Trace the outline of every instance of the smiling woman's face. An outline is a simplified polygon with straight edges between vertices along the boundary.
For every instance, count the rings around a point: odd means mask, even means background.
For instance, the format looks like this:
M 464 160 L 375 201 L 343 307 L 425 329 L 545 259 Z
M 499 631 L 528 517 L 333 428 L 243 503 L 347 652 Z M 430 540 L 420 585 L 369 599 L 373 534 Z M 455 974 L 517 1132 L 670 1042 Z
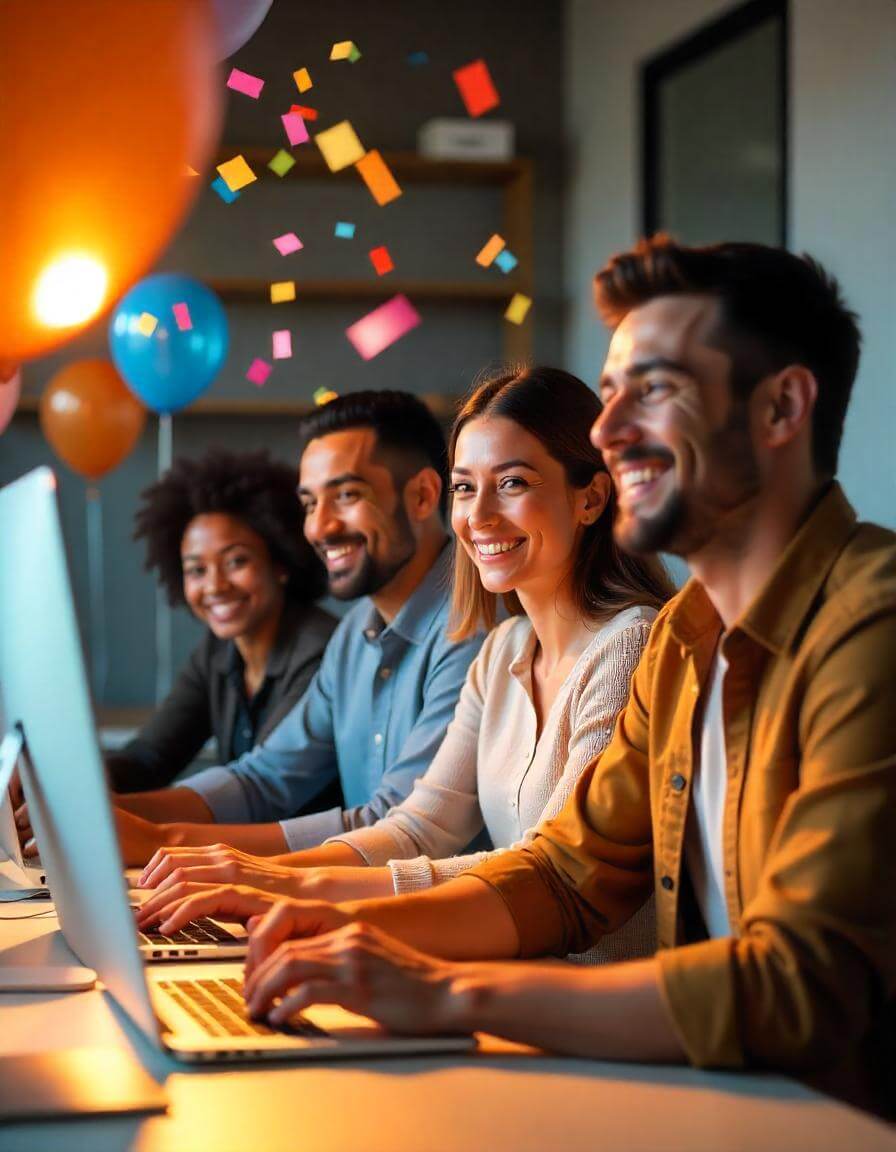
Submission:
M 250 638 L 283 604 L 285 571 L 273 564 L 266 542 L 244 521 L 223 512 L 198 515 L 187 525 L 181 544 L 184 596 L 192 612 L 220 639 Z
M 484 589 L 496 594 L 512 591 L 529 596 L 552 596 L 569 577 L 584 525 L 596 519 L 590 489 L 575 489 L 568 482 L 564 467 L 550 455 L 538 439 L 509 418 L 496 416 L 469 420 L 458 436 L 452 473 L 452 526 L 458 540 L 476 566 Z

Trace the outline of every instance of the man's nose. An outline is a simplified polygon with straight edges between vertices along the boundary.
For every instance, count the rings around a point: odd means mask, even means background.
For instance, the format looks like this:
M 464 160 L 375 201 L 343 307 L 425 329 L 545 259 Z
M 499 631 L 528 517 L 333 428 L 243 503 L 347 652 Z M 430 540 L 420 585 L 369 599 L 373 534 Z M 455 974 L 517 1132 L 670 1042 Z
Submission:
M 641 437 L 641 433 L 634 419 L 631 402 L 624 392 L 620 391 L 608 400 L 592 426 L 590 433 L 590 439 L 595 448 L 602 452 L 627 446 L 638 441 Z

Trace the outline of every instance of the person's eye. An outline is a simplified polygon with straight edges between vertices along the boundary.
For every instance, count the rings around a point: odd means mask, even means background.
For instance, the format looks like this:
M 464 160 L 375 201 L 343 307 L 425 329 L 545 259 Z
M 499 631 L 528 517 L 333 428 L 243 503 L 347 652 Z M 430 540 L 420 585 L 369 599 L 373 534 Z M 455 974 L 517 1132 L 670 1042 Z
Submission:
M 200 567 L 196 566 L 190 566 L 183 569 L 185 579 L 186 578 L 197 578 L 201 576 L 204 570 Z
M 339 489 L 337 496 L 337 501 L 341 504 L 350 504 L 355 502 L 361 498 L 361 492 L 357 489 Z
M 520 476 L 508 476 L 501 480 L 498 487 L 500 491 L 520 492 L 529 488 L 528 482 Z
M 646 381 L 642 386 L 640 396 L 641 400 L 646 403 L 658 402 L 670 394 L 675 389 L 671 382 L 660 379 Z
M 250 563 L 250 557 L 246 554 L 241 554 L 230 557 L 228 561 L 228 567 L 234 569 L 242 567 L 249 563 Z
M 616 392 L 616 390 L 612 384 L 599 384 L 597 390 L 597 394 L 599 399 L 604 406 L 606 406 L 614 396 Z
M 464 481 L 459 481 L 449 485 L 448 493 L 457 497 L 469 496 L 473 491 L 472 485 Z

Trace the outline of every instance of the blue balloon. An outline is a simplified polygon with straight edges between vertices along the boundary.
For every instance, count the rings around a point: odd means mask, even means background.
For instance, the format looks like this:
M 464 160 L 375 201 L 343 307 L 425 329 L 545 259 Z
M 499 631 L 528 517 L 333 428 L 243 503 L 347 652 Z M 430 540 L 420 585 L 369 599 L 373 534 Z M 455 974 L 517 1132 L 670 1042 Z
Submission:
M 156 274 L 139 281 L 120 301 L 112 316 L 109 332 L 109 343 L 113 362 L 126 383 L 147 407 L 159 413 L 171 413 L 186 407 L 207 390 L 225 362 L 229 341 L 226 313 L 216 295 L 202 284 L 188 277 L 175 274 Z M 186 304 L 191 326 L 184 331 L 179 328 L 173 309 L 176 304 Z M 141 330 L 141 317 L 146 312 L 158 322 L 151 336 Z

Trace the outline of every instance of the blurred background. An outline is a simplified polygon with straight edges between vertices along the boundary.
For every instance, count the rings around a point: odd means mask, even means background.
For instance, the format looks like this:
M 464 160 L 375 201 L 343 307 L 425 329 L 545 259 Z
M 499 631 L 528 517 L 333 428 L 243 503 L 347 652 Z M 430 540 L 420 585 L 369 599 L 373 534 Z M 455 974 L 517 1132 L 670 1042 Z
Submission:
M 863 326 L 864 352 L 841 457 L 841 479 L 861 516 L 896 528 L 891 440 L 896 410 L 890 362 L 896 252 L 896 2 L 886 0 L 756 0 L 747 4 L 708 0 L 397 0 L 331 0 L 323 6 L 275 0 L 255 36 L 220 68 L 226 115 L 215 158 L 196 178 L 203 185 L 192 210 L 154 269 L 185 273 L 210 286 L 226 308 L 231 340 L 226 364 L 203 397 L 173 416 L 173 454 L 200 455 L 212 444 L 240 450 L 267 446 L 276 457 L 297 465 L 295 422 L 317 390 L 395 387 L 424 395 L 444 421 L 479 371 L 509 357 L 561 365 L 594 383 L 608 342 L 593 313 L 590 284 L 595 271 L 644 232 L 665 228 L 687 242 L 750 238 L 811 252 L 838 277 Z M 102 480 L 104 606 L 109 668 L 97 702 L 111 709 L 148 707 L 156 694 L 156 591 L 130 534 L 137 495 L 157 474 L 158 418 L 151 412 L 135 450 Z M 21 401 L 0 441 L 0 485 L 45 462 L 55 466 L 85 643 L 90 644 L 86 482 L 55 459 L 37 421 L 40 393 L 60 367 L 88 356 L 108 356 L 108 313 L 60 351 L 23 366 Z M 381 150 L 403 193 L 381 208 L 352 169 L 330 174 L 312 142 L 288 149 L 279 117 L 293 104 L 316 110 L 311 135 L 348 118 L 366 148 Z M 371 361 L 361 360 L 343 330 L 397 292 L 405 292 L 423 317 L 421 325 Z M 500 104 L 475 121 L 467 117 L 452 73 L 479 58 L 486 61 Z M 259 177 L 230 204 L 211 189 L 215 165 L 241 152 Z M 186 610 L 172 616 L 173 668 L 178 669 L 202 631 Z M 493 233 L 500 233 L 517 262 L 509 271 L 476 265 L 475 256 Z M 266 81 L 257 101 L 223 87 L 233 66 Z M 271 332 L 290 329 L 292 358 L 271 361 Z M 504 311 L 516 292 L 534 301 L 521 325 L 505 319 Z M 270 239 L 294 230 L 305 247 L 287 258 L 278 254 Z M 295 279 L 296 301 L 272 305 L 270 282 Z M 378 277 L 367 254 L 382 244 L 388 248 L 395 270 Z M 245 372 L 258 356 L 274 364 L 262 388 L 247 381 Z M 281 147 L 294 154 L 296 165 L 281 178 L 266 167 Z M 329 61 L 332 44 L 349 39 L 358 47 L 358 60 Z M 300 94 L 292 73 L 306 66 L 314 87 Z M 338 221 L 356 225 L 352 240 L 333 235 Z M 476 128 L 507 121 L 494 138 Z

